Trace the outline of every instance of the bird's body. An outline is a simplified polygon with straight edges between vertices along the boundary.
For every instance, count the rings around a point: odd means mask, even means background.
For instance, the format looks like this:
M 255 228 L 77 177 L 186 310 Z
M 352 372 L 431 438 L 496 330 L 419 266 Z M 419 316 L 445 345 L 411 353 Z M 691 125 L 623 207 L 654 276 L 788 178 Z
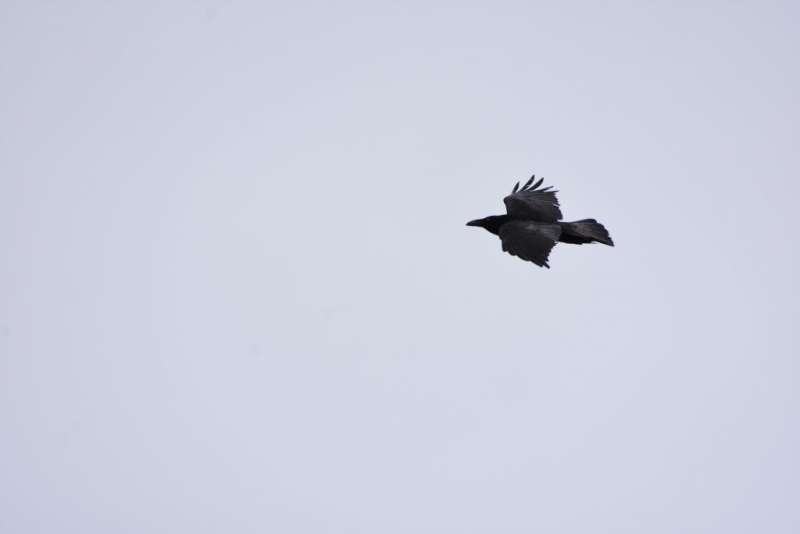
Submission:
M 553 190 L 549 187 L 539 189 L 543 178 L 534 183 L 534 175 L 521 189 L 518 182 L 511 193 L 504 200 L 507 213 L 503 215 L 495 215 L 468 222 L 468 226 L 480 226 L 501 239 L 503 250 L 524 260 L 549 268 L 548 259 L 550 252 L 557 242 L 573 244 L 583 244 L 597 242 L 612 246 L 613 242 L 604 226 L 592 218 L 571 222 L 561 221 L 562 217 L 559 203 Z

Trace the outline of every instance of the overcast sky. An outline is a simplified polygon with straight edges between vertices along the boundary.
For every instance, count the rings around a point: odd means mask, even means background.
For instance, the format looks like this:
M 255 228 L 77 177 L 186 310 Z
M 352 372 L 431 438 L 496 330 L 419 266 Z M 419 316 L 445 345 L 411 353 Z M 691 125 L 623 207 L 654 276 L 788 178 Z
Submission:
M 431 533 L 796 533 L 800 531 L 800 396 L 798 386 L 800 112 L 799 9 L 797 2 L 317 2 L 110 2 L 2 1 L 0 9 L 0 531 L 11 533 Z M 566 219 L 596 218 L 606 225 L 618 246 L 556 246 L 546 270 L 501 253 L 499 239 L 464 222 L 503 211 L 501 198 L 534 171 L 558 189 Z

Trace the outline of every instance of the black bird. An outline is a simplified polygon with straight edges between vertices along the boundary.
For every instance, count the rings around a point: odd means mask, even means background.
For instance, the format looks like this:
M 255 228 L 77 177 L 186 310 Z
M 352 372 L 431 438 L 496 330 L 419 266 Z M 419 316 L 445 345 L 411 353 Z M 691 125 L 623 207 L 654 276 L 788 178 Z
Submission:
M 549 187 L 540 188 L 543 178 L 534 183 L 535 174 L 521 187 L 518 181 L 510 194 L 504 198 L 507 214 L 490 216 L 468 222 L 467 226 L 476 226 L 484 228 L 501 239 L 502 249 L 510 254 L 544 267 L 549 268 L 548 259 L 550 252 L 557 242 L 579 244 L 598 242 L 611 246 L 615 246 L 605 227 L 594 219 L 585 219 L 572 222 L 563 222 L 556 191 Z

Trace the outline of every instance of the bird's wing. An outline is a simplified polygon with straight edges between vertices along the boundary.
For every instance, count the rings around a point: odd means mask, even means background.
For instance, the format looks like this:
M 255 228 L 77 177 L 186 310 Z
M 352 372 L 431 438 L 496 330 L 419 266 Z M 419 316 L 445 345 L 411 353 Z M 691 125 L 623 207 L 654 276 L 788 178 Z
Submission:
M 510 221 L 500 227 L 499 234 L 502 244 L 502 249 L 512 255 L 517 256 L 524 260 L 533 262 L 537 265 L 549 268 L 548 259 L 550 252 L 559 239 L 562 230 L 558 224 L 537 223 L 530 221 Z
M 543 179 L 541 178 L 534 184 L 535 174 L 527 181 L 523 187 L 519 189 L 519 183 L 516 184 L 511 194 L 505 197 L 504 201 L 508 215 L 518 218 L 530 219 L 543 222 L 555 222 L 563 218 L 559 206 L 559 202 L 556 196 L 557 191 L 548 186 L 540 189 Z

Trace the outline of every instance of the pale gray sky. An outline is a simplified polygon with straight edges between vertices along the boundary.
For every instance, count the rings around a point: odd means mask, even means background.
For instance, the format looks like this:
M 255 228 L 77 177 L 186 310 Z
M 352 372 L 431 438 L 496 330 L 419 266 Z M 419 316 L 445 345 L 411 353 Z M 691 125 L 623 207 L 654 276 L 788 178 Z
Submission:
M 798 97 L 798 3 L 790 2 L 429 3 L 111 2 L 4 1 L 0 7 L 0 531 L 12 533 L 623 533 L 797 533 L 800 529 L 800 432 L 798 386 Z M 595 217 L 608 226 L 618 246 L 555 247 L 549 272 L 501 253 L 497 238 L 463 223 L 502 210 L 502 196 L 534 170 L 557 187 L 567 219 Z

